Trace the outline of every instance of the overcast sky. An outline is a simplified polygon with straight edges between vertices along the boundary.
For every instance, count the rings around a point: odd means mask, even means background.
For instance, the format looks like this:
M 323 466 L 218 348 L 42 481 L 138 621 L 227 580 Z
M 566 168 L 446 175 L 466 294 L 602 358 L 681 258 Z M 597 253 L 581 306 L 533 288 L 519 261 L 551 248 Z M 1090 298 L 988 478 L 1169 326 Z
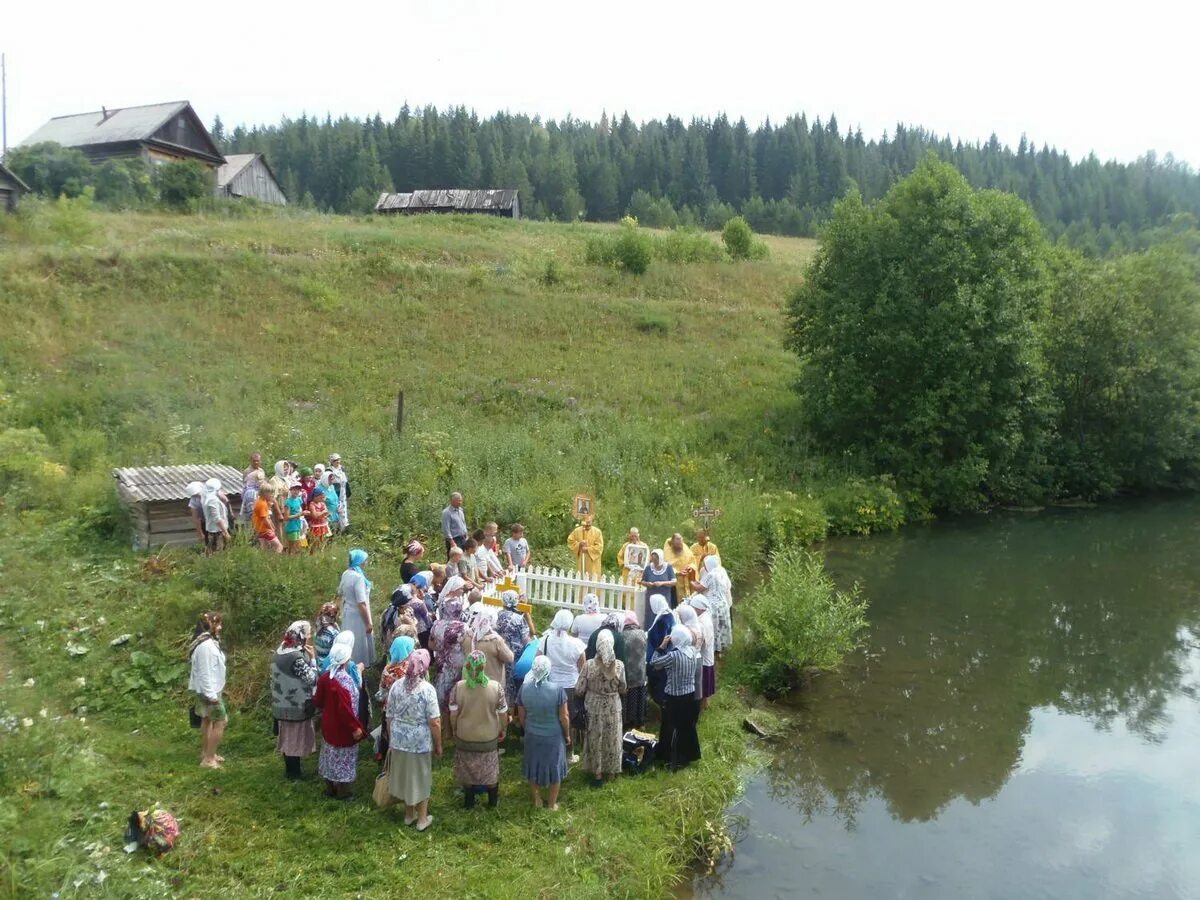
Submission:
M 1014 147 L 1022 133 L 1080 156 L 1094 150 L 1102 159 L 1131 160 L 1151 149 L 1200 165 L 1200 116 L 1196 115 L 1196 35 L 1200 6 L 1194 2 L 1093 3 L 1017 0 L 1004 3 L 920 2 L 799 3 L 791 0 L 545 2 L 541 0 L 394 2 L 194 4 L 45 2 L 8 4 L 0 24 L 0 47 L 8 59 L 8 141 L 14 146 L 51 116 L 187 98 L 207 124 L 219 113 L 226 125 L 269 123 L 304 113 L 393 116 L 401 104 L 467 105 L 483 116 L 500 110 L 596 120 L 603 111 L 628 111 L 636 121 L 673 114 L 687 118 L 724 112 L 752 123 L 802 111 L 813 117 L 836 113 L 840 126 L 859 126 L 871 138 L 903 121 L 966 140 L 985 140 L 993 132 Z

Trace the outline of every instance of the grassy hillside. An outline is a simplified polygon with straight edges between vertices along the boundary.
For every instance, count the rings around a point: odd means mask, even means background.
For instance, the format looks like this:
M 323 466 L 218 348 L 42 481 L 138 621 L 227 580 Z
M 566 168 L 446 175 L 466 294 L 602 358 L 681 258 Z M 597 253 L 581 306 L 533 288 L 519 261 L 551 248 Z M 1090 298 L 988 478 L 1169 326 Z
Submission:
M 580 896 L 661 894 L 697 850 L 720 839 L 719 812 L 737 789 L 733 774 L 747 751 L 737 726 L 743 703 L 729 691 L 704 722 L 705 761 L 679 778 L 656 774 L 595 793 L 573 772 L 561 818 L 534 815 L 518 777 L 519 755 L 505 759 L 501 810 L 468 815 L 453 806 L 448 761 L 436 768 L 433 831 L 420 837 L 364 802 L 330 808 L 312 783 L 284 786 L 263 699 L 269 651 L 286 621 L 311 614 L 335 587 L 343 555 L 273 560 L 242 547 L 212 561 L 184 552 L 148 561 L 130 553 L 113 494 L 111 466 L 214 460 L 240 465 L 250 450 L 312 462 L 337 449 L 354 475 L 355 542 L 372 551 L 371 575 L 383 591 L 395 582 L 398 539 L 435 530 L 448 491 L 461 488 L 472 520 L 525 521 L 540 560 L 564 562 L 569 498 L 578 490 L 594 491 L 612 554 L 631 523 L 653 542 L 686 525 L 692 504 L 707 495 L 726 511 L 714 534 L 735 577 L 759 566 L 761 492 L 811 479 L 810 465 L 782 442 L 792 405 L 793 362 L 781 346 L 781 302 L 814 248 L 809 241 L 769 238 L 769 261 L 656 264 L 640 279 L 584 263 L 585 243 L 607 227 L 456 218 L 369 219 L 264 214 L 247 217 L 101 214 L 75 205 L 30 205 L 19 218 L 0 217 L 0 354 L 4 391 L 0 414 L 0 576 L 0 794 L 0 895 L 150 896 L 167 889 L 189 896 L 264 896 L 286 887 L 317 897 L 418 886 L 439 896 Z M 183 638 L 197 611 L 211 606 L 227 611 L 232 709 L 224 772 L 202 772 L 183 708 Z M 157 801 L 180 814 L 186 835 L 178 851 L 156 866 L 119 853 L 119 837 L 128 811 Z M 408 408 L 402 436 L 393 426 L 395 391 L 403 388 Z M 366 795 L 374 766 L 360 765 L 360 793 Z

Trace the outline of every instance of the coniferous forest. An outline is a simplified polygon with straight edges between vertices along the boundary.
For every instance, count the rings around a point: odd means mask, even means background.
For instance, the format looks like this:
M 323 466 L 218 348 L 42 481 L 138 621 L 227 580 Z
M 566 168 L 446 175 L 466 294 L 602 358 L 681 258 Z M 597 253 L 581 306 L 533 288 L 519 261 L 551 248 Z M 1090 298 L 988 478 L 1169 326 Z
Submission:
M 1200 177 L 1187 164 L 1151 153 L 1131 163 L 1103 162 L 1094 156 L 1076 160 L 1046 144 L 1038 146 L 1023 138 L 1015 150 L 994 137 L 985 143 L 965 143 L 902 125 L 886 136 L 868 139 L 859 131 L 841 131 L 836 118 L 808 120 L 803 114 L 752 128 L 742 119 L 651 120 L 638 126 L 627 114 L 590 122 L 569 118 L 560 122 L 504 112 L 483 119 L 463 107 L 444 111 L 404 107 L 393 120 L 303 117 L 271 126 L 227 128 L 217 117 L 212 132 L 226 152 L 264 152 L 291 201 L 341 213 L 369 210 L 380 191 L 457 187 L 518 188 L 524 215 L 536 218 L 614 220 L 630 212 L 646 225 L 718 227 L 740 212 L 756 231 L 806 236 L 814 234 L 836 200 L 855 187 L 867 201 L 879 199 L 930 151 L 960 170 L 971 185 L 1014 192 L 1029 203 L 1049 234 L 1096 253 L 1138 246 L 1142 232 L 1170 224 L 1180 213 L 1200 217 Z

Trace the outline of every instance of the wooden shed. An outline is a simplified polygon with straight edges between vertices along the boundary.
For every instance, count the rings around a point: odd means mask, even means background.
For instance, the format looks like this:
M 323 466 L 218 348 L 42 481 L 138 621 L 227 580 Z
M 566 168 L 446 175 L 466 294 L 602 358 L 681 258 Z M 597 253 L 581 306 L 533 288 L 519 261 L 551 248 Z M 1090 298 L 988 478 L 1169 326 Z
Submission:
M 156 466 L 114 469 L 117 491 L 124 506 L 128 509 L 133 527 L 133 546 L 135 550 L 145 550 L 165 546 L 189 546 L 199 543 L 188 505 L 187 485 L 193 481 L 203 482 L 211 478 L 218 478 L 229 499 L 235 515 L 239 512 L 243 482 L 242 472 L 232 467 L 218 463 L 187 466 Z
M 279 205 L 286 205 L 288 201 L 262 154 L 251 153 L 226 155 L 224 164 L 217 169 L 216 196 L 236 198 L 250 197 L 264 203 Z
M 21 196 L 29 192 L 28 186 L 9 169 L 0 162 L 0 212 L 12 212 L 16 210 L 17 203 Z
M 518 191 L 514 189 L 445 189 L 441 190 L 417 190 L 406 193 L 381 193 L 374 208 L 376 213 L 384 214 L 455 213 L 483 214 L 516 219 L 520 219 L 520 207 Z

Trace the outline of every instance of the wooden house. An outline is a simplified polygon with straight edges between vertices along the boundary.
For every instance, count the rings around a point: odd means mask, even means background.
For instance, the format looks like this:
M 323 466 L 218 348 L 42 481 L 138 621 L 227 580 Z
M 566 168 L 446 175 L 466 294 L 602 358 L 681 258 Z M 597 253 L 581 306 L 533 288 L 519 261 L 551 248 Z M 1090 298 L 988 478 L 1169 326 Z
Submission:
M 220 479 L 223 490 L 229 497 L 235 515 L 239 512 L 243 480 L 242 473 L 233 467 L 217 464 L 186 466 L 157 466 L 114 469 L 118 497 L 129 513 L 133 528 L 133 546 L 135 550 L 145 550 L 165 546 L 189 546 L 199 543 L 189 508 L 186 487 L 191 481 L 203 482 L 211 478 Z
M 187 100 L 167 103 L 96 111 L 53 118 L 22 142 L 22 146 L 51 142 L 78 149 L 94 164 L 113 158 L 141 157 L 151 164 L 193 159 L 214 170 L 224 162 L 224 156 Z
M 406 193 L 382 193 L 374 208 L 376 213 L 386 214 L 451 213 L 473 213 L 520 219 L 519 191 L 512 189 L 448 189 L 444 190 L 419 190 Z
M 220 197 L 240 198 L 245 197 L 252 198 L 264 203 L 279 205 L 286 205 L 288 200 L 262 154 L 251 153 L 249 154 L 232 154 L 225 157 L 225 163 L 217 169 L 216 182 L 216 194 Z
M 11 212 L 15 211 L 18 201 L 23 194 L 29 193 L 29 187 L 9 169 L 0 162 L 0 212 Z

